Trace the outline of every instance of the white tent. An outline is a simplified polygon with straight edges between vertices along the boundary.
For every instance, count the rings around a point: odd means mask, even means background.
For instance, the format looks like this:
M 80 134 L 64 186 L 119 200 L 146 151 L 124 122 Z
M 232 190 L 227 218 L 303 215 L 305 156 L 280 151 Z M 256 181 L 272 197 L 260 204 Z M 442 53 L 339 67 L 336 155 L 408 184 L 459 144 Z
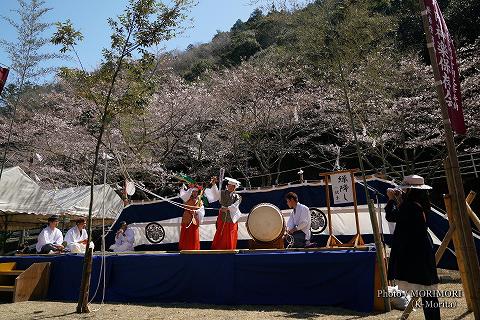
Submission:
M 44 223 L 49 215 L 62 213 L 61 208 L 54 201 L 52 197 L 33 180 L 19 167 L 12 167 L 4 170 L 0 182 L 0 228 L 3 230 L 18 230 L 38 227 L 40 224 Z
M 48 216 L 55 214 L 60 215 L 62 220 L 67 223 L 79 217 L 88 217 L 88 212 L 90 200 L 90 186 L 73 187 L 57 190 L 44 190 L 19 167 L 5 169 L 0 180 L 0 230 L 11 231 L 37 228 L 46 223 Z M 109 186 L 98 185 L 94 186 L 93 225 L 102 225 L 102 218 L 105 217 L 105 223 L 110 224 L 123 209 L 123 202 L 119 195 Z
M 80 186 L 78 187 L 73 187 L 57 190 L 49 190 L 48 193 L 61 208 L 63 212 L 69 215 L 88 217 L 88 215 L 90 200 L 90 186 Z M 93 208 L 92 216 L 96 219 L 100 219 L 104 217 L 109 222 L 113 221 L 123 209 L 123 202 L 119 195 L 108 185 L 94 185 L 94 191 Z

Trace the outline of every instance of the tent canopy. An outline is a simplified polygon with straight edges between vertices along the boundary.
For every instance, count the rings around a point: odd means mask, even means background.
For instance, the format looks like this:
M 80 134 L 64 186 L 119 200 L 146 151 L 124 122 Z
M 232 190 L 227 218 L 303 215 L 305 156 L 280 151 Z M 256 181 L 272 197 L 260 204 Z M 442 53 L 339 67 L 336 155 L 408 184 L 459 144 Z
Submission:
M 34 181 L 19 167 L 15 167 L 5 169 L 0 180 L 0 212 L 17 214 L 21 213 L 30 214 L 39 214 L 48 215 L 61 213 L 60 207 L 54 202 L 53 198 Z
M 61 208 L 64 213 L 72 215 L 87 217 L 88 215 L 90 200 L 90 186 L 81 186 L 55 190 L 49 190 L 48 193 Z M 103 218 L 113 221 L 123 209 L 123 201 L 115 191 L 108 185 L 94 185 L 94 191 L 93 208 L 92 216 L 97 219 Z
M 56 214 L 61 214 L 61 209 L 47 193 L 19 167 L 12 167 L 4 170 L 0 182 L 0 227 L 2 231 L 10 231 L 35 228 L 44 223 L 49 215 Z
M 90 199 L 90 186 L 73 187 L 59 190 L 44 190 L 19 167 L 14 167 L 5 169 L 0 180 L 0 231 L 12 231 L 37 228 L 46 223 L 49 216 L 53 214 L 60 215 L 65 222 L 71 221 L 79 217 L 88 217 L 88 211 Z M 103 212 L 105 212 L 105 223 L 111 223 L 123 209 L 123 201 L 110 186 L 94 185 L 93 224 L 98 225 L 102 223 Z

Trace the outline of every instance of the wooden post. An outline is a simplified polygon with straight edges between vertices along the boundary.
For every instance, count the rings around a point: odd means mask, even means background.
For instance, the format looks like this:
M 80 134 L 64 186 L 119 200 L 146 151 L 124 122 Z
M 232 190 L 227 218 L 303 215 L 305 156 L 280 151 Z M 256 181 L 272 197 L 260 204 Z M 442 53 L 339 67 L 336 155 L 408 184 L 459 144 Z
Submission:
M 350 243 L 355 247 L 360 246 L 365 244 L 363 239 L 361 236 L 359 223 L 358 210 L 357 202 L 356 189 L 354 171 L 350 172 L 352 184 L 353 199 L 354 205 L 355 220 L 356 226 L 356 234 L 353 239 L 348 243 Z
M 331 212 L 330 201 L 329 182 L 329 176 L 327 175 L 324 176 L 325 180 L 325 184 L 326 202 L 327 208 L 328 220 L 329 236 L 333 235 L 332 234 L 332 229 Z
M 325 182 L 326 201 L 327 207 L 328 221 L 329 233 L 329 237 L 327 241 L 326 247 L 337 246 L 341 244 L 342 244 L 341 241 L 336 238 L 333 234 L 332 221 L 331 214 L 330 197 L 329 178 L 329 174 L 326 174 L 322 176 L 324 176 Z
M 441 244 L 437 250 L 435 256 L 436 266 L 439 263 L 448 245 L 452 239 L 456 227 L 451 214 L 452 210 L 452 206 L 451 199 L 450 195 L 444 195 L 444 200 L 447 213 L 449 220 L 448 219 L 449 224 L 449 228 Z M 407 319 L 413 309 L 413 306 L 418 299 L 418 297 L 413 297 L 410 301 L 408 305 L 402 314 L 401 319 Z M 472 203 L 474 198 L 475 198 L 476 194 L 475 192 L 471 191 L 466 199 L 466 203 L 468 207 Z
M 480 271 L 478 259 L 472 234 L 471 226 L 468 220 L 468 216 L 466 204 L 464 200 L 465 197 L 453 135 L 442 85 L 441 78 L 433 46 L 432 36 L 430 32 L 426 8 L 424 0 L 419 0 L 421 11 L 423 24 L 431 63 L 436 84 L 436 89 L 441 111 L 448 154 L 448 163 L 446 166 L 447 173 L 449 193 L 452 198 L 452 216 L 458 228 L 455 229 L 453 238 L 458 240 L 455 247 L 459 269 L 463 268 L 466 272 L 462 280 L 464 287 L 469 289 L 468 296 L 466 292 L 467 305 L 470 299 L 469 310 L 473 311 L 475 318 L 480 319 Z M 461 255 L 464 259 L 459 259 Z
M 471 190 L 466 198 L 466 202 L 469 206 L 472 203 L 476 196 L 476 192 L 472 191 Z
M 453 197 L 452 195 L 446 195 L 445 198 L 448 199 L 449 204 L 446 208 L 449 221 L 454 221 L 458 227 L 455 231 L 453 237 L 453 241 L 455 249 L 455 253 L 464 291 L 468 309 L 469 311 L 473 311 L 471 291 L 475 285 L 470 283 L 470 279 L 468 274 L 467 262 L 466 260 L 468 259 L 466 251 L 462 244 L 461 230 L 457 230 L 462 228 L 461 221 L 457 220 L 458 212 L 456 212 L 457 208 L 454 204 Z M 453 187 L 452 175 L 452 171 L 448 159 L 445 161 L 446 173 L 447 181 L 449 189 Z
M 473 201 L 476 195 L 476 193 L 472 191 L 471 190 L 468 196 L 467 195 L 466 201 L 467 211 L 469 216 L 472 221 L 476 226 L 479 231 L 480 231 L 480 220 L 473 210 L 471 209 L 470 205 Z

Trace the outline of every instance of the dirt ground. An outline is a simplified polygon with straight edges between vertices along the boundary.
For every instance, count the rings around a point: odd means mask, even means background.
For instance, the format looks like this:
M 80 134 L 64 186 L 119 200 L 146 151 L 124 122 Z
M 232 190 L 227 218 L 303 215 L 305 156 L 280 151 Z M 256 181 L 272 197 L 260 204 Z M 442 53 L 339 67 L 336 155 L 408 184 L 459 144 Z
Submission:
M 227 319 L 232 320 L 281 319 L 336 319 L 340 320 L 353 319 L 398 319 L 402 312 L 397 310 L 382 314 L 366 314 L 343 309 L 333 308 L 297 306 L 229 306 L 184 304 L 147 304 L 143 305 L 123 304 L 90 304 L 91 314 L 75 314 L 76 303 L 64 302 L 48 302 L 32 301 L 30 302 L 0 304 L 0 320 L 27 319 L 35 320 L 46 319 L 102 319 L 125 320 L 162 319 L 179 319 L 192 320 L 196 319 L 213 320 Z M 455 306 L 441 309 L 442 319 L 474 319 L 473 314 L 467 311 L 465 298 L 441 298 L 439 300 Z M 440 270 L 441 283 L 438 290 L 462 290 L 459 273 L 455 271 Z M 423 313 L 420 309 L 415 311 L 410 315 L 409 319 L 423 319 Z

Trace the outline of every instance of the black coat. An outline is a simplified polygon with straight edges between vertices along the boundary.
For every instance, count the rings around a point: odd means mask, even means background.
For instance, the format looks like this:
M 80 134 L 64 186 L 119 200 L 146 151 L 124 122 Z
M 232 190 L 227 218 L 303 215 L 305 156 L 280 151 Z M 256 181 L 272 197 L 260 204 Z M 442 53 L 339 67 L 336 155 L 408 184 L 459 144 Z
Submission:
M 403 202 L 398 208 L 395 200 L 390 200 L 385 207 L 386 217 L 387 221 L 396 223 L 391 250 L 388 269 L 388 280 L 396 279 L 422 285 L 431 285 L 439 282 L 436 267 L 433 243 L 427 229 L 425 218 L 428 218 L 428 213 L 423 214 L 423 210 L 418 203 L 407 201 Z

